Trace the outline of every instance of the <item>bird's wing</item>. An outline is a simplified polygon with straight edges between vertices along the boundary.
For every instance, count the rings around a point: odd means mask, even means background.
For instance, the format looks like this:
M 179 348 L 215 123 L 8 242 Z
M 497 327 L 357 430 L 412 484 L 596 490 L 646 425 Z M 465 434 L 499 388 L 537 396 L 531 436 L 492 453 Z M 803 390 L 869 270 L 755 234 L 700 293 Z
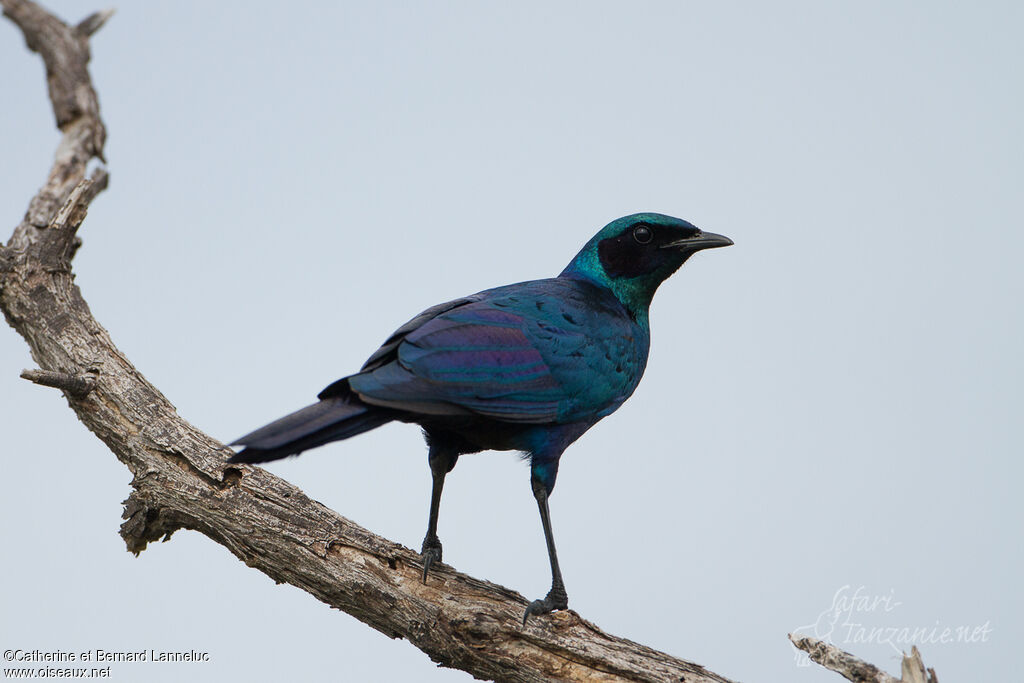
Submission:
M 475 301 L 476 297 L 464 297 L 433 306 L 425 310 L 397 329 L 367 360 L 361 368 L 361 372 L 374 370 L 396 359 L 397 349 L 406 336 L 415 331 L 423 325 L 441 314 Z
M 424 414 L 443 415 L 476 414 L 510 422 L 545 423 L 555 421 L 566 394 L 538 346 L 538 340 L 527 331 L 538 324 L 535 305 L 486 296 L 447 307 L 440 307 L 428 318 L 426 312 L 403 327 L 367 362 L 367 369 L 347 379 L 352 390 L 368 403 Z
M 425 310 L 401 326 L 385 340 L 385 341 L 367 360 L 359 372 L 363 373 L 375 370 L 397 359 L 397 349 L 408 334 L 442 313 L 475 301 L 478 297 L 473 296 L 456 299 L 433 306 Z M 317 396 L 321 400 L 350 394 L 349 377 L 345 377 L 334 382 L 321 391 Z

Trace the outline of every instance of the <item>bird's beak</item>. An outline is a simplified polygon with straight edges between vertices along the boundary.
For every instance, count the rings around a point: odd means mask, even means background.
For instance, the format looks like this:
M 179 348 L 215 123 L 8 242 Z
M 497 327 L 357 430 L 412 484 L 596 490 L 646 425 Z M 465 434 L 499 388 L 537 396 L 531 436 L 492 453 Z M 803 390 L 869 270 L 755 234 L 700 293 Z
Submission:
M 702 232 L 696 236 L 682 239 L 662 245 L 662 248 L 674 248 L 694 252 L 705 249 L 724 247 L 733 245 L 734 243 L 731 239 L 723 235 L 707 232 Z

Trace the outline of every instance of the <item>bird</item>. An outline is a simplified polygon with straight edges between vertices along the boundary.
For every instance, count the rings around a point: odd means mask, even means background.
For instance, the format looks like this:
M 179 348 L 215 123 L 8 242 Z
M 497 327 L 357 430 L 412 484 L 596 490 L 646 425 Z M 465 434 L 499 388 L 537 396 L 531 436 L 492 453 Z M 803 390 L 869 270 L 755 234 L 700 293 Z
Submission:
M 649 305 L 658 287 L 698 251 L 733 245 L 730 238 L 699 229 L 688 221 L 649 211 L 615 219 L 593 236 L 558 276 L 497 287 L 430 307 L 398 328 L 372 353 L 358 372 L 331 383 L 317 395 L 318 401 L 237 439 L 230 462 L 252 464 L 273 461 L 396 422 L 420 424 L 425 438 L 432 484 L 427 531 L 421 547 L 422 579 L 426 584 L 431 567 L 442 561 L 442 545 L 436 531 L 444 480 L 461 455 L 487 450 L 518 451 L 529 463 L 531 489 L 540 513 L 553 582 L 547 595 L 528 604 L 522 620 L 568 608 L 568 599 L 557 556 L 548 507 L 563 451 L 599 421 L 616 411 L 636 390 L 646 367 L 650 345 Z

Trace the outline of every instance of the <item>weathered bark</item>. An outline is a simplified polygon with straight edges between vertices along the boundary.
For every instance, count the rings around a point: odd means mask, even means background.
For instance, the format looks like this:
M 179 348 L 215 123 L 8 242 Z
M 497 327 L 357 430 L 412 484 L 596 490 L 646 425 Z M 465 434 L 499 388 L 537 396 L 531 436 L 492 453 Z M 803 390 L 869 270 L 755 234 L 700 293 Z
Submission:
M 62 138 L 50 175 L 6 245 L 0 248 L 0 305 L 8 322 L 25 338 L 41 370 L 25 371 L 26 379 L 61 389 L 78 418 L 133 472 L 133 490 L 126 503 L 122 533 L 129 550 L 139 553 L 151 542 L 183 528 L 200 531 L 276 581 L 290 583 L 392 637 L 404 637 L 439 663 L 467 671 L 478 678 L 515 681 L 566 680 L 608 680 L 722 682 L 727 680 L 696 665 L 606 633 L 569 610 L 533 620 L 524 629 L 521 620 L 527 601 L 514 591 L 438 566 L 424 586 L 419 556 L 411 550 L 373 534 L 306 497 L 299 489 L 257 467 L 225 465 L 229 449 L 180 418 L 166 398 L 133 367 L 94 318 L 73 279 L 70 263 L 78 244 L 76 234 L 94 197 L 107 186 L 107 171 L 101 167 L 86 178 L 88 162 L 101 157 L 105 133 L 88 70 L 89 38 L 110 15 L 96 13 L 72 28 L 27 0 L 0 0 L 5 13 L 21 28 L 30 49 L 40 53 L 46 65 L 50 97 Z

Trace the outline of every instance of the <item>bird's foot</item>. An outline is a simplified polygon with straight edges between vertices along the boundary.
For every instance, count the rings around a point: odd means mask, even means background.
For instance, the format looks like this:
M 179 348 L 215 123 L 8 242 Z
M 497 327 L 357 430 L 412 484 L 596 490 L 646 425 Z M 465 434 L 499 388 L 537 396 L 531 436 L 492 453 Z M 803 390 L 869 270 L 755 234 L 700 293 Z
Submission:
M 439 539 L 435 536 L 427 536 L 424 540 L 421 551 L 421 555 L 423 563 L 423 570 L 422 580 L 425 585 L 430 567 L 442 561 L 442 545 Z
M 567 609 L 568 603 L 567 594 L 563 586 L 553 586 L 545 598 L 541 600 L 534 600 L 526 609 L 523 619 L 523 626 L 525 626 L 530 615 L 539 615 L 548 614 L 557 610 Z

